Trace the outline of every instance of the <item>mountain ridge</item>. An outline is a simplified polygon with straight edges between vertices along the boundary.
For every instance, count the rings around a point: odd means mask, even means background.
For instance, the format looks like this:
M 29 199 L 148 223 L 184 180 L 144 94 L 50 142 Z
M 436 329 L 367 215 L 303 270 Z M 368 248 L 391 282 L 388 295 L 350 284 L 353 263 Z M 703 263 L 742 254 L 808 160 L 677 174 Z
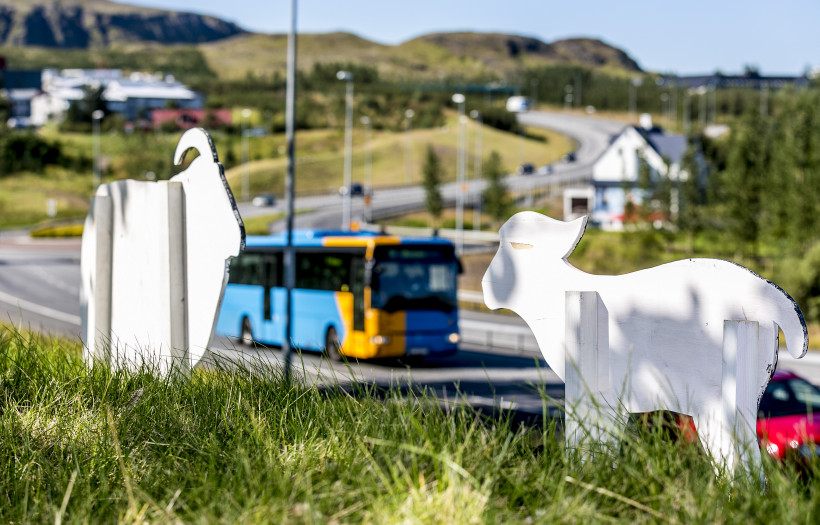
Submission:
M 245 33 L 238 25 L 213 16 L 179 11 L 171 11 L 127 5 L 104 0 L 1 0 L 0 5 L 0 45 L 49 47 L 65 49 L 83 49 L 107 46 L 120 43 L 151 42 L 166 44 L 195 44 L 217 40 Z
M 196 47 L 206 58 L 212 70 L 222 76 L 238 78 L 250 73 L 266 75 L 284 71 L 286 35 L 249 32 L 231 22 L 209 15 L 136 6 L 104 0 L 0 0 L 0 46 L 18 48 L 91 51 L 129 47 L 188 45 Z M 427 33 L 397 45 L 381 44 L 348 32 L 299 34 L 299 68 L 313 67 L 316 63 L 355 63 L 373 66 L 386 75 L 434 79 L 453 75 L 469 78 L 504 78 L 516 75 L 527 68 L 556 64 L 568 64 L 633 72 L 642 72 L 638 63 L 623 50 L 597 39 L 589 38 L 562 39 L 549 43 L 533 37 L 509 34 L 468 32 Z

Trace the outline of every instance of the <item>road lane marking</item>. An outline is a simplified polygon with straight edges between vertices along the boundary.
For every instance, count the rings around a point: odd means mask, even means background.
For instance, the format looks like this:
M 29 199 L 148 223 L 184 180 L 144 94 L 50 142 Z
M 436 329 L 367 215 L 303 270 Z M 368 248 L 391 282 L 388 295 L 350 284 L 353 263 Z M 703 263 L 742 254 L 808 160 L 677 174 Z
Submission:
M 81 318 L 78 316 L 59 311 L 51 308 L 26 301 L 0 291 L 0 301 L 17 307 L 23 310 L 50 318 L 56 320 L 66 322 L 76 326 L 81 326 Z

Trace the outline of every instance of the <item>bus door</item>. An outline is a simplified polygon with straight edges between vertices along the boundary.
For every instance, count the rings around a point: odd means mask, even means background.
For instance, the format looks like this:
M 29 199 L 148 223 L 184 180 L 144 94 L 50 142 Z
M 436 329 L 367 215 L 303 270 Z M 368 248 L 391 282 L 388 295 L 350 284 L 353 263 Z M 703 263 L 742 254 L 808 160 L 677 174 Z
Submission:
M 351 261 L 351 286 L 350 290 L 353 296 L 353 330 L 358 331 L 365 331 L 365 324 L 364 320 L 365 316 L 364 293 L 365 285 L 365 261 L 363 257 L 359 256 L 354 256 Z
M 284 340 L 283 324 L 284 300 L 283 292 L 281 288 L 282 276 L 282 253 L 270 253 L 265 255 L 264 263 L 265 283 L 263 308 L 264 328 L 265 340 L 275 345 L 282 344 Z

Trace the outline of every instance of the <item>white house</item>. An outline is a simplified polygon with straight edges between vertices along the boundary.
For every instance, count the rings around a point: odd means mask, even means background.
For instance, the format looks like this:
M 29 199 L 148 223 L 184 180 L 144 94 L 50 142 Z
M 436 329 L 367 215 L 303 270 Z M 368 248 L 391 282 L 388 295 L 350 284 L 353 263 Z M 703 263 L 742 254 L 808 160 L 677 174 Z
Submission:
M 575 201 L 581 195 L 587 195 L 595 200 L 588 205 L 591 222 L 604 229 L 619 230 L 623 228 L 626 203 L 631 202 L 638 206 L 644 205 L 645 192 L 640 188 L 640 173 L 642 165 L 646 166 L 651 181 L 657 182 L 662 177 L 666 177 L 676 182 L 686 180 L 688 174 L 680 169 L 680 163 L 688 144 L 685 135 L 667 135 L 660 128 L 653 126 L 649 115 L 642 115 L 641 126 L 627 126 L 619 133 L 613 137 L 608 147 L 593 165 L 591 187 L 583 190 L 573 189 Z M 576 204 L 565 210 L 565 220 L 572 220 L 573 207 L 577 213 L 580 206 Z M 672 214 L 676 211 L 675 200 L 673 195 Z
M 104 87 L 102 97 L 106 101 L 108 110 L 122 115 L 128 120 L 133 120 L 141 116 L 143 112 L 166 107 L 171 103 L 180 108 L 189 109 L 201 109 L 204 105 L 204 99 L 202 95 L 191 90 L 169 75 L 165 77 L 143 73 L 132 73 L 126 76 L 119 70 L 100 69 L 96 70 L 67 69 L 62 71 L 50 70 L 43 70 L 42 93 L 31 100 L 31 119 L 33 124 L 41 125 L 50 120 L 59 120 L 63 118 L 70 105 L 83 99 L 85 88 Z

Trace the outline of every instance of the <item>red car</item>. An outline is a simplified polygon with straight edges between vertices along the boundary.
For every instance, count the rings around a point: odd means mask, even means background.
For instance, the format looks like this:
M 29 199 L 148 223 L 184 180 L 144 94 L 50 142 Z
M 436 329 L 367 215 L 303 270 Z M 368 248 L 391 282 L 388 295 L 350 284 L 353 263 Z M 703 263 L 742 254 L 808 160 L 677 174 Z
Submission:
M 820 456 L 820 389 L 793 373 L 785 371 L 776 371 L 761 400 L 758 413 L 757 426 L 757 434 L 761 448 L 767 451 L 771 456 L 782 459 L 789 455 L 796 454 L 805 459 Z
M 820 456 L 820 389 L 792 372 L 778 370 L 774 374 L 761 399 L 758 414 L 756 429 L 760 447 L 773 457 L 782 460 L 789 456 L 798 459 L 809 459 Z M 692 418 L 686 415 L 677 414 L 676 431 L 678 435 L 684 442 L 693 443 L 697 441 L 697 435 Z

